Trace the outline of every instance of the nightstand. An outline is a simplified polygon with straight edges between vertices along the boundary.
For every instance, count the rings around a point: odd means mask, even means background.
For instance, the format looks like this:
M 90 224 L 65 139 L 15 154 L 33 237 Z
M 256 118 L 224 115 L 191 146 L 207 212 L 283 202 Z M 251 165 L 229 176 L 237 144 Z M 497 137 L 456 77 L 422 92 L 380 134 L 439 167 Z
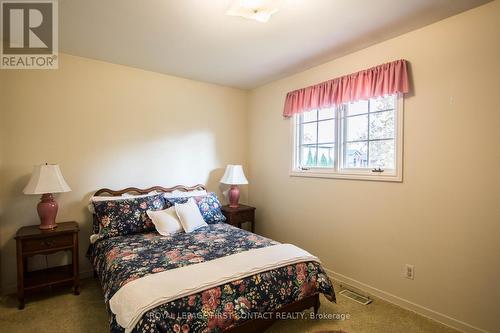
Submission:
M 222 206 L 222 212 L 227 219 L 226 223 L 230 224 L 239 228 L 241 228 L 242 224 L 247 222 L 251 224 L 251 232 L 254 232 L 255 216 L 255 207 L 247 206 L 248 205 L 239 204 L 238 208 L 232 208 L 228 205 Z
M 18 230 L 15 238 L 17 247 L 17 274 L 18 280 L 17 293 L 19 304 L 19 309 L 24 309 L 24 297 L 26 293 L 52 287 L 53 286 L 72 283 L 73 287 L 73 291 L 75 295 L 79 295 L 78 237 L 79 227 L 75 221 L 67 222 L 57 223 L 58 227 L 50 230 L 40 230 L 39 225 L 27 226 L 23 227 Z M 72 263 L 68 265 L 58 266 L 40 270 L 27 272 L 27 258 L 36 255 L 46 255 L 60 251 L 72 251 Z

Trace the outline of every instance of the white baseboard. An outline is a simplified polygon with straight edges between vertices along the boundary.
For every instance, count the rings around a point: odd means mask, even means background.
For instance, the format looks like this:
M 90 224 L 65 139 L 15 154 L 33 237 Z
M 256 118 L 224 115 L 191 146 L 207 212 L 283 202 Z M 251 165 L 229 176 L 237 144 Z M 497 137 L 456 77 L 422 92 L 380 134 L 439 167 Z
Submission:
M 1 291 L 0 295 L 6 295 L 13 294 L 17 292 L 17 286 L 14 282 L 14 284 L 10 284 L 3 287 Z M 82 279 L 88 278 L 93 276 L 93 271 L 91 270 L 87 270 L 85 271 L 81 271 L 79 275 L 81 280 Z
M 489 333 L 484 330 L 439 312 L 433 310 L 415 303 L 369 285 L 328 269 L 325 270 L 331 279 L 343 284 L 350 286 L 361 291 L 379 298 L 403 308 L 438 322 L 462 332 L 471 333 Z

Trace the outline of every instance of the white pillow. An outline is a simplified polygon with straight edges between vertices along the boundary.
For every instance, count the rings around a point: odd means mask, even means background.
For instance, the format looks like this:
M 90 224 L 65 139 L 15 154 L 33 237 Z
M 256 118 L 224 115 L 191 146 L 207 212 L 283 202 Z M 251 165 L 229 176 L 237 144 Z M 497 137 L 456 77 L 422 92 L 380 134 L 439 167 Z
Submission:
M 163 210 L 151 211 L 149 210 L 146 212 L 147 214 L 154 224 L 156 229 L 161 235 L 166 236 L 177 233 L 183 231 L 183 228 L 180 222 L 176 212 L 175 207 L 171 207 Z
M 127 193 L 122 194 L 121 197 L 126 198 L 140 198 L 155 195 L 159 193 L 155 190 L 151 191 L 146 194 L 139 195 L 135 194 Z
M 204 220 L 196 203 L 194 199 L 190 198 L 187 202 L 183 204 L 175 203 L 175 210 L 182 226 L 185 232 L 188 233 L 208 225 Z
M 164 195 L 165 198 L 180 198 L 198 196 L 206 196 L 208 191 L 204 190 L 182 191 L 178 190 L 175 190 L 171 192 L 165 192 Z

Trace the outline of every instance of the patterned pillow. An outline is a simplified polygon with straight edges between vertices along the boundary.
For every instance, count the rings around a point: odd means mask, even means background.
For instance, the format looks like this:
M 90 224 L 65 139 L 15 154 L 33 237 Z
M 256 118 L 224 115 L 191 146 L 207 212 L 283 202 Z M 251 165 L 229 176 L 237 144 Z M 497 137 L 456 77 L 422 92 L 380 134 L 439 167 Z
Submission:
M 122 200 L 102 201 L 93 202 L 96 218 L 99 224 L 99 238 L 102 239 L 154 230 L 154 225 L 146 212 L 148 210 L 159 210 L 164 208 L 165 202 L 163 198 L 163 194 L 157 194 L 144 197 L 133 197 Z
M 221 210 L 221 204 L 218 199 L 215 193 L 211 192 L 204 196 L 197 196 L 193 197 L 196 202 L 201 213 L 203 218 L 207 224 L 213 224 L 226 221 L 226 219 Z M 175 205 L 175 203 L 186 203 L 190 197 L 181 197 L 179 198 L 166 198 L 166 206 L 167 208 Z
M 122 196 L 93 196 L 89 199 L 88 210 L 92 213 L 93 217 L 93 221 L 92 230 L 93 234 L 98 234 L 100 229 L 99 221 L 96 217 L 93 202 L 102 201 L 115 201 L 120 200 L 129 199 L 132 197 L 136 198 L 145 197 L 157 194 L 159 193 L 156 191 L 152 191 L 147 194 L 141 195 L 134 195 L 126 193 L 121 195 Z

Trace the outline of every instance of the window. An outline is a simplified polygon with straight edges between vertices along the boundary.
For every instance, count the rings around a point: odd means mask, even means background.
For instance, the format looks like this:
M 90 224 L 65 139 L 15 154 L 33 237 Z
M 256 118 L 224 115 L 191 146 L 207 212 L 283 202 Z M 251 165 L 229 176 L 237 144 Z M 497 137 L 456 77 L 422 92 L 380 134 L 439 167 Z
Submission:
M 388 96 L 348 103 L 332 108 L 315 110 L 296 115 L 294 119 L 294 155 L 291 176 L 302 176 L 341 178 L 402 181 L 402 98 L 397 95 Z

